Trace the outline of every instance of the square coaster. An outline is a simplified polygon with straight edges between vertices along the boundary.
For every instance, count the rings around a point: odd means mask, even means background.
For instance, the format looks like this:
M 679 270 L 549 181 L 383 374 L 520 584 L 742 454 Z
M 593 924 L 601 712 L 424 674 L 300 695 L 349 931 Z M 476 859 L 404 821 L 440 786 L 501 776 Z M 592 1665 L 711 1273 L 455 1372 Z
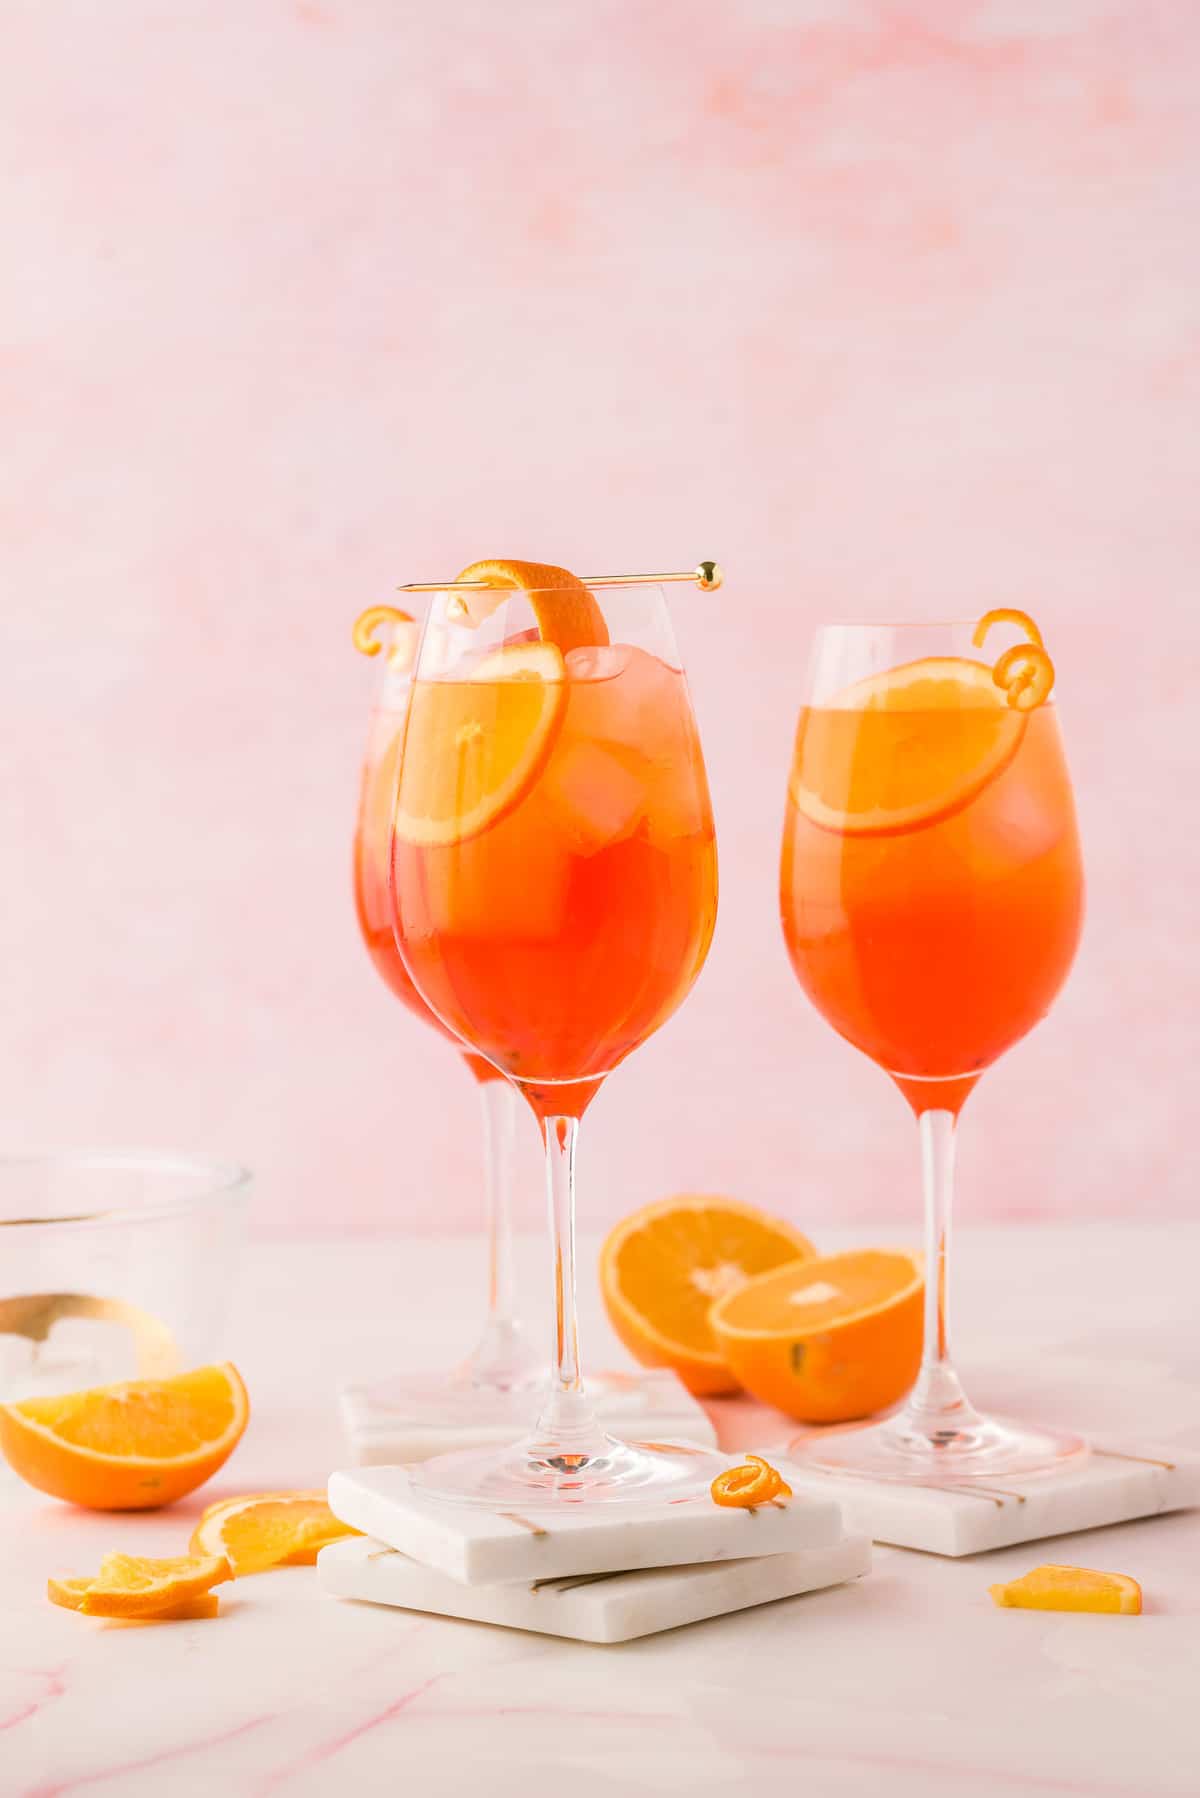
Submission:
M 336 1596 L 598 1643 L 620 1642 L 856 1579 L 869 1572 L 871 1553 L 869 1539 L 857 1535 L 826 1547 L 732 1561 L 575 1576 L 515 1584 L 466 1586 L 368 1538 L 347 1539 L 321 1551 L 317 1575 L 323 1588 Z
M 861 1531 L 884 1543 L 956 1558 L 1019 1543 L 1139 1519 L 1200 1504 L 1200 1454 L 1149 1450 L 1141 1454 L 1093 1446 L 1087 1459 L 1045 1475 L 982 1482 L 976 1480 L 919 1485 L 799 1468 L 788 1478 L 797 1493 L 832 1496 L 839 1503 L 848 1529 Z
M 501 1447 L 519 1438 L 536 1420 L 541 1394 L 536 1388 L 482 1400 L 478 1388 L 449 1386 L 445 1379 L 431 1375 L 378 1381 L 348 1381 L 340 1394 L 341 1413 L 352 1460 L 359 1465 L 396 1465 L 416 1463 L 445 1452 L 480 1447 Z M 672 1371 L 664 1369 L 635 1372 L 615 1371 L 588 1376 L 588 1391 L 602 1425 L 622 1438 L 684 1440 L 715 1447 L 717 1433 L 707 1413 Z
M 834 1546 L 842 1536 L 840 1509 L 832 1495 L 806 1493 L 751 1509 L 718 1507 L 706 1492 L 690 1498 L 622 1504 L 563 1503 L 560 1510 L 530 1509 L 532 1514 L 439 1498 L 413 1487 L 405 1467 L 376 1467 L 333 1473 L 329 1482 L 329 1505 L 342 1521 L 424 1565 L 470 1586 L 758 1557 Z M 692 1453 L 691 1445 L 660 1444 Z M 791 1471 L 781 1462 L 780 1471 L 791 1482 Z

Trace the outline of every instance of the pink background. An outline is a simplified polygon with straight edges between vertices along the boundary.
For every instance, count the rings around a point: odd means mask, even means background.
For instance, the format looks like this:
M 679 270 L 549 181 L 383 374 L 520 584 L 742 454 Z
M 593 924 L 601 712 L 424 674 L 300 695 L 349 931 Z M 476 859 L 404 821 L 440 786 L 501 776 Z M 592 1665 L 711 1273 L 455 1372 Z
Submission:
M 597 1223 L 674 1188 L 727 1189 L 807 1221 L 887 1215 L 908 1236 L 918 1216 L 913 1126 L 898 1095 L 807 1008 L 787 968 L 775 912 L 783 781 L 807 638 L 818 618 L 1032 608 L 1055 652 L 1091 872 L 1090 923 L 1074 978 L 1047 1025 L 986 1080 L 966 1112 L 963 1214 L 1180 1213 L 1194 1206 L 1196 1166 L 1184 1104 L 1197 1064 L 1200 381 L 1200 13 L 1182 0 L 995 0 L 990 4 L 767 0 L 397 5 L 394 0 L 8 0 L 3 61 L 3 722 L 5 753 L 0 1108 L 11 1143 L 149 1143 L 236 1154 L 260 1173 L 259 1229 L 277 1233 L 478 1227 L 474 1094 L 452 1055 L 389 997 L 360 949 L 350 900 L 349 845 L 370 672 L 349 650 L 350 619 L 401 579 L 444 576 L 483 553 L 523 554 L 595 571 L 723 560 L 726 590 L 674 605 L 715 789 L 724 892 L 714 951 L 692 1000 L 600 1095 L 584 1138 L 583 1219 Z M 540 1219 L 532 1125 L 523 1144 L 522 1222 Z

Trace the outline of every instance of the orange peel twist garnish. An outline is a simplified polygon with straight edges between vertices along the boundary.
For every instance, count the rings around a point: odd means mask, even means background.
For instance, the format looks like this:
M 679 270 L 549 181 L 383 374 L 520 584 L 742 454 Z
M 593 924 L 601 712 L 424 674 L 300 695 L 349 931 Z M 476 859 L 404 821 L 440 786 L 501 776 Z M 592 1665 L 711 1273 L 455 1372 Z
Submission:
M 752 1508 L 778 1498 L 791 1498 L 792 1490 L 776 1469 L 760 1456 L 748 1455 L 744 1463 L 724 1471 L 712 1481 L 711 1494 L 715 1504 L 726 1507 Z
M 1044 703 L 1053 688 L 1055 677 L 1054 664 L 1045 648 L 1041 632 L 1035 621 L 1026 612 L 1013 608 L 996 608 L 986 613 L 980 620 L 973 635 L 973 646 L 981 648 L 992 626 L 1004 623 L 1014 625 L 1025 633 L 1030 641 L 1015 645 L 1000 655 L 992 670 L 994 682 L 1005 692 L 1009 707 L 1027 712 Z
M 410 614 L 394 606 L 382 604 L 367 608 L 357 617 L 352 628 L 352 640 L 355 649 L 365 656 L 375 657 L 383 646 L 376 634 L 384 624 L 410 624 L 414 622 Z

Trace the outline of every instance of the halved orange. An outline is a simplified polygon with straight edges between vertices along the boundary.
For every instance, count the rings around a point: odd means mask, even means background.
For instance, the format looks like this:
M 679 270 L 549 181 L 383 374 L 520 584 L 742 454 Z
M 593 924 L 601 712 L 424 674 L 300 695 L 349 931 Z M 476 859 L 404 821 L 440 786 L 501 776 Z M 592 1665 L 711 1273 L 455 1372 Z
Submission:
M 458 582 L 488 582 L 487 589 L 462 588 L 456 597 L 463 618 L 476 625 L 494 612 L 508 591 L 519 590 L 527 592 L 542 641 L 556 645 L 563 657 L 574 648 L 609 644 L 609 633 L 598 604 L 588 588 L 572 572 L 558 566 L 507 558 L 493 558 L 475 562 L 460 572 Z
M 871 677 L 844 690 L 831 704 L 806 708 L 800 716 L 790 779 L 790 794 L 798 810 L 821 828 L 847 835 L 897 834 L 934 823 L 963 808 L 1012 761 L 1022 741 L 1027 719 L 1009 706 L 989 667 L 966 658 L 933 656 Z
M 923 1335 L 923 1272 L 918 1258 L 904 1251 L 858 1250 L 794 1263 L 751 1280 L 716 1302 L 708 1318 L 719 1350 L 736 1378 L 754 1396 L 793 1417 L 812 1423 L 842 1422 L 866 1416 L 896 1402 L 911 1387 L 919 1369 Z
M 996 1605 L 1004 1607 L 1133 1615 L 1142 1612 L 1142 1593 L 1138 1582 L 1128 1576 L 1056 1564 L 1044 1564 L 1016 1580 L 988 1587 Z
M 553 643 L 537 642 L 506 646 L 483 658 L 467 679 L 418 681 L 413 686 L 394 832 L 407 841 L 427 845 L 460 842 L 482 833 L 512 810 L 535 783 L 551 752 L 565 714 L 568 686 L 562 654 Z
M 192 1554 L 226 1555 L 237 1578 L 281 1565 L 313 1565 L 320 1550 L 330 1542 L 360 1533 L 337 1519 L 329 1508 L 324 1491 L 297 1491 L 254 1494 L 232 1498 L 210 1506 L 203 1514 L 190 1540 Z
M 125 1618 L 166 1617 L 207 1598 L 212 1588 L 233 1578 L 231 1566 L 224 1556 L 194 1556 L 154 1559 L 111 1553 L 103 1559 L 98 1575 L 92 1580 L 48 1580 L 47 1595 L 53 1603 L 94 1616 Z M 203 1604 L 198 1615 L 216 1614 Z
M 243 1382 L 233 1365 L 224 1363 L 165 1380 L 138 1381 L 0 1406 L 0 1448 L 11 1466 L 27 1483 L 53 1496 L 89 1508 L 103 1510 L 151 1509 L 172 1503 L 209 1479 L 232 1453 L 248 1422 L 249 1402 Z
M 611 1232 L 601 1248 L 599 1274 L 604 1301 L 616 1334 L 641 1364 L 672 1368 L 693 1394 L 712 1395 L 736 1391 L 738 1384 L 708 1323 L 712 1301 L 768 1269 L 815 1253 L 809 1240 L 789 1224 L 742 1202 L 721 1196 L 685 1194 L 647 1205 L 629 1216 Z

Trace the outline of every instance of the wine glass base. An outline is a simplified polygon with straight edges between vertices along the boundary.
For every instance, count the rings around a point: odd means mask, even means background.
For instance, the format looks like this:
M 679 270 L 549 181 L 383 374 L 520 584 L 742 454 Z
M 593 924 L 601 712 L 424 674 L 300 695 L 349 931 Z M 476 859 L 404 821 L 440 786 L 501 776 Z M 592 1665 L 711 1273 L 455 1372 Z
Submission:
M 885 1423 L 795 1438 L 788 1446 L 788 1456 L 800 1465 L 883 1481 L 922 1484 L 968 1482 L 1048 1473 L 1087 1457 L 1086 1441 L 1075 1434 L 1032 1428 L 998 1418 L 976 1418 L 940 1435 L 930 1435 L 902 1412 Z
M 596 1506 L 649 1504 L 683 1500 L 707 1494 L 714 1478 L 729 1465 L 729 1458 L 702 1448 L 624 1442 L 601 1431 L 565 1450 L 561 1445 L 530 1438 L 501 1450 L 470 1450 L 438 1456 L 410 1470 L 413 1488 L 445 1500 L 518 1508 L 522 1514 L 579 1503 Z

